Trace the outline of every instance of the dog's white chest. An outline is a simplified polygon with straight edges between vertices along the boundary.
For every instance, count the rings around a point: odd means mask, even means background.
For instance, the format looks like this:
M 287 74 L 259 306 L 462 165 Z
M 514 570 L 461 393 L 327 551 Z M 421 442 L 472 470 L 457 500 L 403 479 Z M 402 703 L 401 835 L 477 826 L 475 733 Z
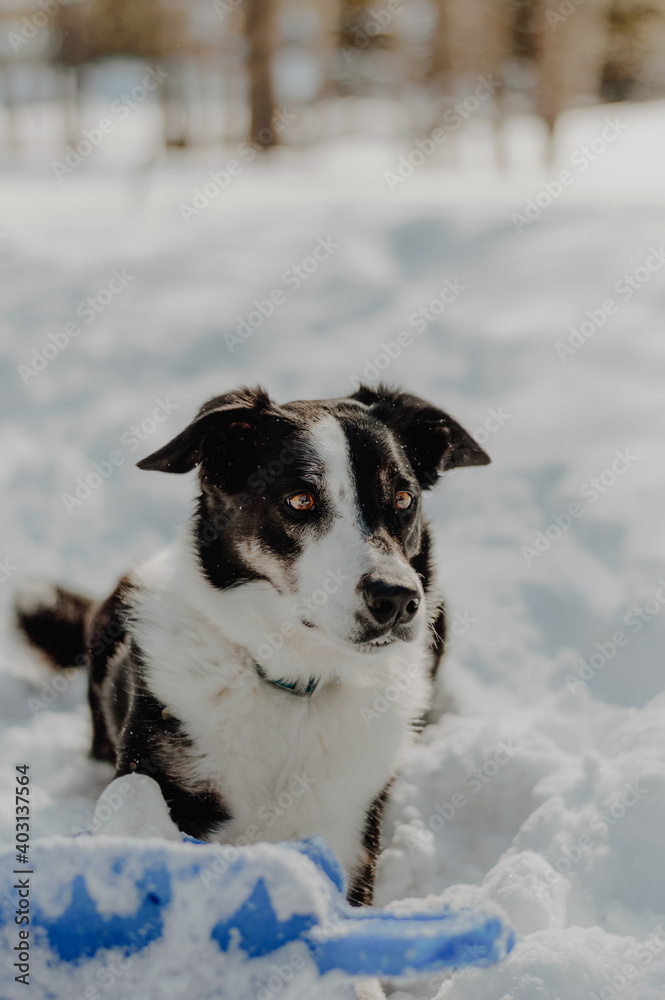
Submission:
M 349 685 L 333 684 L 304 699 L 263 684 L 254 689 L 243 712 L 240 706 L 209 720 L 211 741 L 207 758 L 219 774 L 220 788 L 234 818 L 217 833 L 221 840 L 245 843 L 260 840 L 289 840 L 316 833 L 325 835 L 342 864 L 349 870 L 357 862 L 368 807 L 389 780 L 410 738 L 407 721 L 397 711 L 374 712 L 372 706 L 380 692 L 373 688 L 349 689 Z M 223 749 L 214 744 L 216 730 L 224 730 Z
M 411 721 L 425 710 L 430 692 L 422 653 L 410 648 L 383 658 L 381 667 L 353 682 L 330 681 L 320 685 L 312 695 L 303 697 L 278 689 L 260 677 L 250 658 L 240 655 L 237 647 L 220 639 L 220 632 L 200 619 L 185 630 L 175 610 L 169 615 L 161 615 L 158 628 L 141 627 L 139 640 L 147 662 L 149 687 L 181 722 L 194 747 L 183 767 L 183 777 L 190 786 L 219 792 L 232 818 L 217 829 L 214 839 L 235 844 L 296 839 L 313 834 L 324 835 L 348 873 L 361 859 L 363 834 L 369 807 L 394 773 L 411 739 Z

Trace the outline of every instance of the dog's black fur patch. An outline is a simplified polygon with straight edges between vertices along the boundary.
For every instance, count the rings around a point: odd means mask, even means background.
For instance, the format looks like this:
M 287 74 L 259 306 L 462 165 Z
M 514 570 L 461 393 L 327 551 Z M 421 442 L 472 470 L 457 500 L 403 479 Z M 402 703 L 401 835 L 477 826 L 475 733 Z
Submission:
M 88 597 L 54 586 L 52 600 L 48 604 L 25 610 L 19 604 L 16 608 L 16 620 L 19 630 L 32 646 L 39 651 L 52 664 L 61 668 L 84 666 L 86 622 L 94 607 L 94 602 Z
M 352 905 L 363 906 L 372 906 L 377 862 L 381 846 L 381 821 L 388 801 L 390 789 L 394 779 L 391 779 L 372 803 L 368 811 L 363 836 L 363 845 L 366 854 L 366 858 L 359 871 L 355 872 L 350 881 L 347 896 L 348 900 Z

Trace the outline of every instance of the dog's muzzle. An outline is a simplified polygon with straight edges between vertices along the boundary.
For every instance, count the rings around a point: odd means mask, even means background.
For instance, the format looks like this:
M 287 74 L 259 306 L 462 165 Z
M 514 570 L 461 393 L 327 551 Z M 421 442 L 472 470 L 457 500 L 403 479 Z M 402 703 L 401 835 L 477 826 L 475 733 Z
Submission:
M 360 585 L 365 607 L 365 613 L 371 624 L 381 626 L 383 632 L 398 626 L 405 626 L 410 624 L 417 614 L 421 601 L 420 593 L 410 585 L 410 581 L 388 581 L 378 578 L 365 578 Z

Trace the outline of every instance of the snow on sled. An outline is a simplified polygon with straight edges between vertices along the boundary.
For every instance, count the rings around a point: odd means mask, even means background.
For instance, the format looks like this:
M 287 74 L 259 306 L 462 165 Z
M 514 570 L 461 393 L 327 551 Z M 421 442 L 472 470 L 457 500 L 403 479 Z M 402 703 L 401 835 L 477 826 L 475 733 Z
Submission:
M 295 1000 L 315 989 L 317 998 L 351 997 L 351 977 L 375 975 L 390 978 L 428 973 L 452 966 L 493 964 L 512 949 L 513 935 L 496 911 L 433 911 L 424 905 L 400 916 L 385 909 L 349 907 L 344 896 L 344 876 L 324 839 L 315 838 L 292 844 L 259 844 L 244 849 L 200 843 L 83 836 L 76 838 L 55 837 L 33 842 L 28 865 L 19 864 L 15 848 L 0 848 L 0 975 L 2 1000 L 22 995 L 20 979 L 26 972 L 33 1000 L 126 1000 L 214 1000 L 259 1000 L 279 992 L 281 1000 Z

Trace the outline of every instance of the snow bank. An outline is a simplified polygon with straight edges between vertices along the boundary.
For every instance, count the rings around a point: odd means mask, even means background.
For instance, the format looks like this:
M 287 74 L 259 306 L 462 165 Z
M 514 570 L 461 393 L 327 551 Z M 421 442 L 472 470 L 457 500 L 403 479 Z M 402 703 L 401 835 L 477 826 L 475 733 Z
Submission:
M 423 886 L 453 906 L 477 906 L 490 899 L 501 904 L 519 935 L 518 945 L 500 969 L 477 975 L 469 970 L 453 975 L 437 996 L 492 998 L 507 996 L 514 1000 L 535 996 L 614 996 L 651 1000 L 661 996 L 665 980 L 665 928 L 662 915 L 665 886 L 661 832 L 665 823 L 665 746 L 663 742 L 663 694 L 639 711 L 599 712 L 587 694 L 578 700 L 566 690 L 535 710 L 513 709 L 497 718 L 470 714 L 445 716 L 429 729 L 395 789 L 386 826 L 394 831 L 381 861 L 379 902 L 420 894 Z

